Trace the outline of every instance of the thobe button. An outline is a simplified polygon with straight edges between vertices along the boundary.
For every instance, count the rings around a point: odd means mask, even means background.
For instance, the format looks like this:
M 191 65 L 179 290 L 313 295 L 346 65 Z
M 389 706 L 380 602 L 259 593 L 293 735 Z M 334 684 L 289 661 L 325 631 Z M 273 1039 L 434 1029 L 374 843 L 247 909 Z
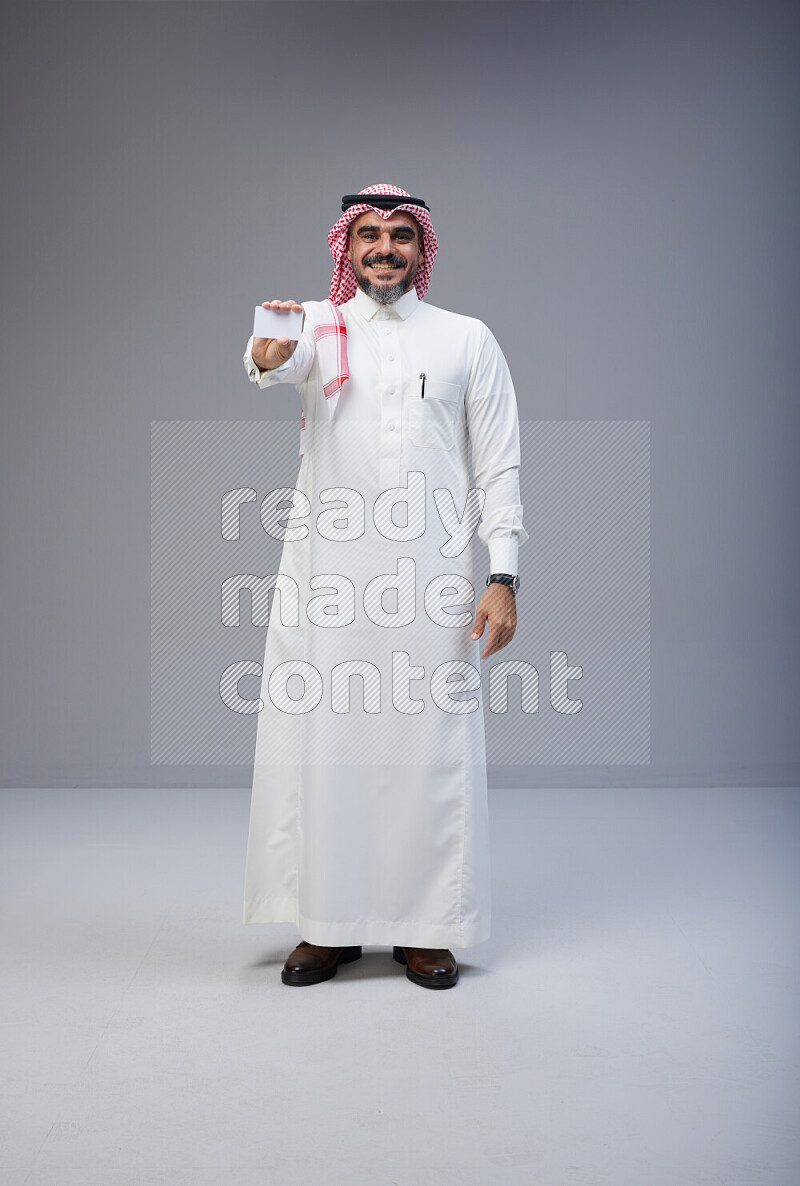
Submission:
M 393 431 L 395 430 L 395 426 L 392 422 L 387 426 L 389 431 Z
M 388 354 L 388 360 L 389 362 L 393 362 L 395 360 L 395 356 L 390 354 L 389 356 Z

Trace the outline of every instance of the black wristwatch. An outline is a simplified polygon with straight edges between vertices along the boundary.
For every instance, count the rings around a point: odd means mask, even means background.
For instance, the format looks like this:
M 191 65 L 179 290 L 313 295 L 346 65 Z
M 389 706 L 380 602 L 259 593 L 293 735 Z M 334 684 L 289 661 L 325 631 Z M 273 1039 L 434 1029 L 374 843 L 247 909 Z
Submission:
M 519 588 L 520 580 L 518 575 L 502 574 L 490 574 L 487 578 L 486 584 L 487 588 L 491 583 L 500 583 L 505 585 L 510 588 L 515 595 Z

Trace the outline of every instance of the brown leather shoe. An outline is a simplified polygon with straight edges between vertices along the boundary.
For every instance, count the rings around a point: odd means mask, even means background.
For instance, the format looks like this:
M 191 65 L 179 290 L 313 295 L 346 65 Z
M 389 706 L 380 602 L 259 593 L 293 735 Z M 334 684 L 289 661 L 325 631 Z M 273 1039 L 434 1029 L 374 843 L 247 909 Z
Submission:
M 407 978 L 422 986 L 435 989 L 452 987 L 457 983 L 459 975 L 458 964 L 452 953 L 447 949 L 429 949 L 393 946 L 393 957 L 398 963 L 407 965 Z
M 282 983 L 297 986 L 310 985 L 335 977 L 339 964 L 351 962 L 362 957 L 362 946 L 330 947 L 309 944 L 302 940 L 287 958 L 281 975 Z

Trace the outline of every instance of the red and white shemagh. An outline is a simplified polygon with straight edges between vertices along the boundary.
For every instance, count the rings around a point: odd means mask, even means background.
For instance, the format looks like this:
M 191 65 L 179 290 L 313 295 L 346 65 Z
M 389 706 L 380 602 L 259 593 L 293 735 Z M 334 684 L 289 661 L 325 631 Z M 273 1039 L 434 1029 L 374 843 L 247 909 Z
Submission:
M 330 251 L 335 263 L 328 299 L 324 303 L 330 311 L 330 318 L 315 326 L 314 330 L 325 398 L 329 409 L 329 418 L 333 418 L 339 395 L 344 383 L 349 377 L 346 341 L 346 328 L 339 306 L 352 298 L 359 286 L 347 255 L 348 227 L 361 214 L 371 209 L 385 221 L 399 211 L 407 211 L 416 219 L 422 230 L 424 252 L 413 283 L 419 298 L 423 298 L 429 286 L 432 268 L 438 245 L 429 212 L 414 203 L 400 204 L 392 209 L 383 209 L 370 205 L 367 199 L 364 203 L 350 206 L 331 229 L 328 236 Z M 409 192 L 392 185 L 382 183 L 367 187 L 357 192 L 366 196 L 373 194 L 400 197 L 410 197 Z M 300 448 L 298 455 L 303 456 L 305 420 L 304 413 L 301 418 Z

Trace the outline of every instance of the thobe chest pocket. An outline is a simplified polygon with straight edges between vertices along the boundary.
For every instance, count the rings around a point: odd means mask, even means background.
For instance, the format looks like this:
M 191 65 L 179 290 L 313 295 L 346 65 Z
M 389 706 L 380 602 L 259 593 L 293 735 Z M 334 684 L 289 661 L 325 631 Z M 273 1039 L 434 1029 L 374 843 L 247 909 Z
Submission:
M 424 383 L 424 397 L 422 393 L 422 378 L 412 381 L 408 388 L 409 416 L 408 420 L 409 438 L 414 445 L 423 448 L 453 450 L 458 437 L 462 402 L 461 387 L 456 384 L 426 376 Z

